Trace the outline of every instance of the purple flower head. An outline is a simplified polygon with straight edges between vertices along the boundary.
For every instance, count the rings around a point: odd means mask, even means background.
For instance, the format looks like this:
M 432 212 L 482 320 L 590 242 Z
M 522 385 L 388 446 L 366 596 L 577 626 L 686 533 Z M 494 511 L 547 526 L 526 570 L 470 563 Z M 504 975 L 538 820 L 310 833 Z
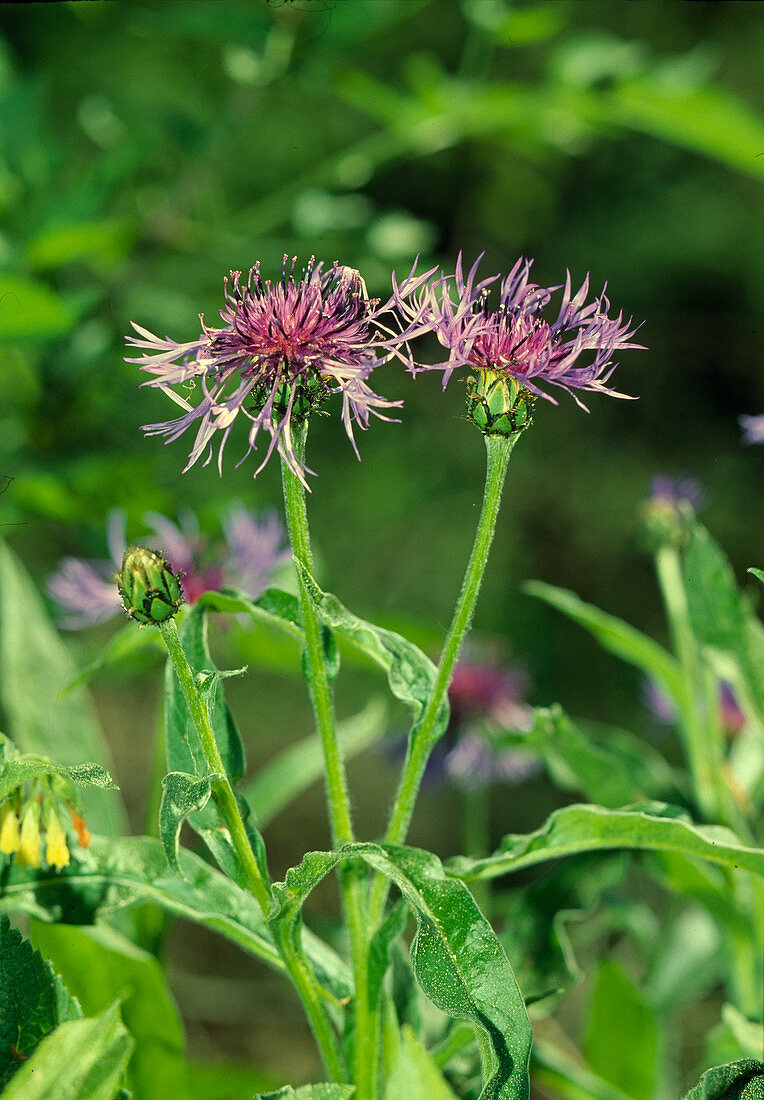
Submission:
M 483 786 L 491 782 L 518 782 L 539 770 L 538 762 L 532 755 L 521 750 L 495 747 L 485 727 L 503 730 L 527 731 L 532 724 L 532 710 L 525 702 L 528 685 L 528 677 L 520 670 L 504 667 L 494 656 L 481 659 L 466 658 L 457 664 L 448 694 L 451 711 L 449 724 L 443 737 L 435 747 L 426 768 L 425 781 L 431 785 L 447 778 L 463 789 Z
M 418 364 L 414 370 L 442 369 L 444 387 L 455 368 L 467 366 L 513 379 L 532 394 L 557 402 L 542 386 L 558 386 L 570 392 L 580 406 L 584 407 L 576 391 L 600 392 L 625 397 L 606 385 L 616 365 L 612 358 L 616 351 L 643 347 L 630 341 L 636 331 L 620 312 L 614 319 L 607 316 L 610 305 L 604 293 L 588 304 L 589 276 L 574 296 L 568 272 L 559 311 L 554 321 L 545 320 L 541 313 L 559 287 L 543 288 L 529 281 L 532 260 L 519 259 L 507 276 L 499 284 L 499 303 L 494 309 L 489 305 L 491 285 L 501 278 L 497 275 L 475 282 L 481 255 L 464 278 L 461 253 L 453 277 L 443 275 L 439 280 L 420 287 L 396 287 L 395 300 L 411 324 L 430 325 L 449 354 L 446 361 L 430 366 Z
M 683 506 L 689 506 L 695 514 L 703 508 L 705 500 L 705 494 L 699 482 L 692 478 L 685 476 L 673 478 L 667 475 L 657 475 L 652 479 L 648 500 L 680 511 Z
M 764 414 L 754 416 L 748 415 L 742 415 L 738 418 L 738 422 L 743 431 L 743 442 L 747 444 L 760 444 L 764 443 Z
M 201 533 L 195 515 L 189 510 L 183 513 L 177 524 L 158 513 L 149 513 L 144 518 L 149 532 L 141 541 L 162 551 L 175 571 L 181 571 L 183 592 L 187 603 L 195 603 L 203 593 L 227 586 L 239 588 L 255 599 L 264 589 L 273 570 L 290 558 L 290 551 L 283 547 L 284 530 L 275 512 L 258 519 L 241 506 L 232 506 L 222 522 L 224 537 L 222 542 L 212 543 Z M 87 561 L 71 557 L 64 559 L 48 584 L 48 591 L 66 614 L 60 622 L 65 629 L 81 629 L 110 619 L 122 610 L 122 602 L 114 580 L 127 545 L 124 513 L 116 510 L 109 514 L 107 528 L 111 561 Z
M 256 474 L 261 471 L 275 449 L 304 485 L 309 470 L 297 457 L 292 436 L 292 422 L 304 418 L 331 394 L 342 395 L 342 420 L 354 450 L 353 423 L 366 430 L 371 415 L 388 420 L 382 411 L 402 404 L 376 395 L 367 383 L 373 368 L 396 357 L 413 366 L 407 341 L 425 329 L 412 309 L 408 313 L 410 322 L 403 330 L 391 299 L 383 305 L 367 296 L 364 280 L 356 270 L 335 263 L 327 270 L 312 258 L 299 277 L 285 255 L 281 279 L 275 283 L 261 278 L 259 262 L 250 270 L 246 285 L 237 271 L 224 281 L 223 328 L 209 328 L 201 317 L 202 334 L 187 344 L 159 338 L 133 322 L 137 336 L 127 336 L 129 345 L 146 350 L 139 358 L 127 359 L 155 377 L 144 383 L 161 389 L 185 410 L 179 418 L 144 426 L 144 432 L 175 440 L 194 424 L 197 431 L 186 470 L 205 454 L 204 465 L 211 461 L 213 437 L 219 442 L 218 467 L 221 472 L 224 448 L 235 421 L 241 415 L 249 422 L 245 457 L 256 448 L 261 429 L 271 438 Z M 398 291 L 412 296 L 432 272 L 417 276 L 412 272 Z M 170 387 L 189 387 L 198 382 L 201 400 L 194 406 Z

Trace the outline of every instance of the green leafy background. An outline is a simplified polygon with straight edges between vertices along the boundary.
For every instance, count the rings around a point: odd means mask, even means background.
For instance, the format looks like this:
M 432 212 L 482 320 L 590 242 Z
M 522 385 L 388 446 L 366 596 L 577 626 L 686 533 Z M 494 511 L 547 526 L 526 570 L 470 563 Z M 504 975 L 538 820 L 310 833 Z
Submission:
M 578 595 L 568 614 L 601 607 L 666 645 L 666 629 L 649 561 L 637 546 L 635 512 L 653 474 L 688 472 L 707 486 L 705 522 L 728 553 L 738 581 L 760 607 L 762 588 L 746 568 L 759 565 L 763 449 L 741 447 L 737 415 L 764 411 L 757 310 L 764 287 L 760 194 L 764 127 L 756 109 L 764 31 L 756 4 L 571 1 L 510 5 L 502 0 L 324 0 L 0 5 L 0 331 L 4 384 L 0 424 L 0 531 L 39 586 L 65 553 L 105 558 L 105 513 L 120 504 L 137 533 L 144 511 L 196 509 L 207 527 L 234 498 L 257 507 L 280 505 L 276 467 L 252 481 L 252 463 L 235 470 L 235 439 L 223 480 L 212 467 L 181 476 L 186 448 L 142 439 L 139 425 L 171 415 L 162 395 L 137 390 L 137 370 L 121 360 L 130 318 L 183 340 L 196 334 L 200 310 L 214 324 L 223 274 L 261 260 L 265 271 L 278 271 L 282 254 L 336 258 L 361 269 L 373 294 L 385 294 L 390 268 L 486 252 L 486 274 L 530 254 L 543 284 L 586 275 L 640 321 L 647 352 L 624 354 L 618 382 L 637 402 L 592 399 L 590 417 L 563 398 L 558 408 L 538 403 L 535 425 L 517 449 L 475 626 L 502 638 L 532 675 L 533 702 L 599 721 L 601 731 L 631 730 L 676 766 L 679 751 L 641 706 L 639 669 L 661 658 L 650 648 L 628 669 L 557 612 L 566 595 L 520 589 L 532 577 Z M 411 639 L 434 657 L 469 548 L 484 467 L 481 442 L 462 418 L 462 388 L 425 375 L 413 382 L 390 366 L 379 373 L 380 390 L 407 403 L 401 425 L 376 425 L 359 439 L 363 462 L 356 463 L 335 417 L 316 420 L 309 457 L 319 474 L 310 503 L 319 584 L 357 613 Z M 117 627 L 107 626 L 57 645 L 11 560 L 0 551 L 3 587 L 18 585 L 48 677 L 29 693 L 15 654 L 19 617 L 0 619 L 2 729 L 19 737 L 19 747 L 70 764 L 94 761 L 112 773 L 122 792 L 85 792 L 100 832 L 119 832 L 124 804 L 133 832 L 144 832 L 160 679 L 152 645 L 124 646 L 128 680 L 113 663 L 92 683 L 92 698 L 65 689 L 78 670 L 101 662 Z M 170 935 L 167 957 L 193 1049 L 203 1058 L 224 1058 L 239 1088 L 266 1089 L 280 1082 L 236 1076 L 238 1062 L 271 1066 L 290 1042 L 296 1082 L 316 1072 L 310 1040 L 289 991 L 235 947 L 182 921 Z M 543 776 L 491 805 L 493 838 L 531 834 L 563 801 L 590 797 L 608 807 L 648 798 L 677 801 L 671 766 L 657 774 L 631 740 L 603 735 L 594 752 L 563 715 L 539 721 L 535 741 L 563 795 Z M 217 667 L 254 666 L 248 677 L 225 682 L 248 755 L 248 792 L 257 813 L 257 768 L 305 739 L 311 728 L 293 638 L 262 622 L 210 638 Z M 313 783 L 286 813 L 270 783 L 263 809 L 275 877 L 327 840 L 321 790 Z M 364 725 L 351 724 L 383 680 L 343 639 L 338 711 L 359 745 L 378 741 L 381 726 L 404 733 L 403 706 Z M 360 836 L 378 836 L 394 781 L 394 761 L 372 749 L 350 765 Z M 455 794 L 425 791 L 410 842 L 451 857 L 461 844 Z M 601 1012 L 626 973 L 643 925 L 630 916 L 620 958 L 581 993 Z M 735 599 L 721 585 L 716 604 L 692 608 L 696 626 L 710 646 L 725 645 L 712 626 Z M 675 881 L 704 899 L 718 886 L 717 868 L 669 865 Z M 401 1041 L 400 1065 L 430 1081 L 435 1072 L 410 1036 Z M 241 1026 L 249 1005 L 265 995 L 275 1007 L 268 1028 Z M 619 1086 L 599 1053 L 590 1051 L 591 1070 L 604 1097 Z M 736 657 L 743 670 L 754 667 L 761 639 L 748 631 Z M 335 894 L 321 886 L 313 899 L 321 923 L 336 911 Z M 316 774 L 306 745 L 298 787 Z M 568 970 L 559 939 L 552 982 Z M 714 975 L 711 945 L 695 975 Z M 550 1081 L 559 1069 L 540 1037 Z M 108 730 L 110 756 L 100 755 L 99 726 Z M 595 904 L 589 896 L 570 898 L 576 912 Z M 675 1060 L 695 1066 L 692 1044 Z

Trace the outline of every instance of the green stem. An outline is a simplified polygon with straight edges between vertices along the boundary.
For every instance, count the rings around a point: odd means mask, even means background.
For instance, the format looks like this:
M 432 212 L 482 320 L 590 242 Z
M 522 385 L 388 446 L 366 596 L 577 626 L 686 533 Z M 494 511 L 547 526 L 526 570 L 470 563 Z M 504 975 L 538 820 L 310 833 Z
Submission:
M 263 878 L 246 834 L 245 828 L 217 746 L 206 706 L 198 691 L 192 670 L 183 651 L 174 619 L 169 619 L 158 626 L 167 648 L 191 714 L 210 771 L 218 777 L 211 782 L 212 796 L 229 831 L 233 848 L 249 889 L 267 916 L 273 906 L 270 886 Z M 334 1080 L 342 1081 L 346 1079 L 338 1042 L 331 1025 L 318 982 L 284 935 L 278 945 L 294 985 L 300 996 L 326 1066 Z
M 199 693 L 194 679 L 194 675 L 183 650 L 174 619 L 170 618 L 158 626 L 166 646 L 191 714 L 210 772 L 216 777 L 211 780 L 211 794 L 229 831 L 233 848 L 249 889 L 258 902 L 265 915 L 269 913 L 272 903 L 270 888 L 262 876 L 247 836 L 245 827 L 219 751 L 215 739 L 206 705 Z
M 327 797 L 333 845 L 336 849 L 355 840 L 344 763 L 337 736 L 333 702 L 326 663 L 321 624 L 303 580 L 299 575 L 299 584 L 310 695 L 324 755 Z M 355 1015 L 354 1078 L 356 1100 L 373 1100 L 376 1091 L 377 1049 L 376 1019 L 369 1006 L 368 961 L 368 941 L 362 871 L 353 865 L 341 867 L 340 876 L 344 907 L 348 926 L 355 981 L 354 1011 Z M 312 575 L 313 563 L 308 524 L 305 490 L 301 482 L 282 460 L 282 478 L 287 524 L 294 556 Z M 299 462 L 304 462 L 308 421 L 292 423 L 293 450 Z
M 704 717 L 701 711 L 701 701 L 705 697 L 707 707 L 709 702 L 706 692 L 698 647 L 692 628 L 679 551 L 674 546 L 665 545 L 656 552 L 656 568 L 674 649 L 683 671 L 683 693 L 679 702 L 680 724 L 688 766 L 698 807 L 703 816 L 710 821 L 719 820 L 721 812 L 720 786 L 722 782 L 719 769 L 723 754 L 713 712 Z M 715 700 L 710 704 L 715 707 Z
M 487 462 L 484 497 L 472 550 L 451 624 L 446 639 L 434 686 L 424 711 L 409 739 L 406 758 L 385 839 L 386 843 L 401 844 L 405 841 L 422 778 L 434 742 L 438 720 L 446 701 L 448 689 L 464 636 L 470 624 L 493 538 L 510 456 L 520 433 L 508 437 L 503 435 L 485 435 Z M 388 890 L 387 880 L 377 877 L 371 894 L 370 923 L 373 928 L 381 917 Z

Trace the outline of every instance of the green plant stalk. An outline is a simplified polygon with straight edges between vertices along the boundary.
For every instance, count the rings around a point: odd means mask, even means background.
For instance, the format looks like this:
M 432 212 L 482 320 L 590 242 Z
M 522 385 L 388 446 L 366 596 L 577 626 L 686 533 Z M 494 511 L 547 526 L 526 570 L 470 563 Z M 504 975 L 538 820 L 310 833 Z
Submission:
M 426 765 L 434 743 L 433 734 L 439 714 L 446 700 L 448 688 L 464 637 L 470 625 L 493 538 L 510 456 L 519 436 L 518 432 L 512 436 L 484 435 L 487 452 L 486 479 L 482 506 L 472 550 L 443 651 L 432 692 L 415 731 L 409 739 L 406 758 L 385 839 L 385 843 L 402 844 L 405 840 Z M 372 889 L 370 909 L 370 926 L 375 928 L 381 918 L 389 886 L 383 878 L 377 878 Z
M 723 755 L 716 724 L 710 714 L 708 721 L 704 720 L 699 708 L 701 697 L 708 701 L 698 647 L 692 629 L 679 552 L 673 545 L 664 545 L 657 550 L 655 557 L 657 575 L 663 598 L 674 649 L 683 671 L 683 694 L 679 704 L 680 724 L 688 766 L 698 807 L 708 821 L 718 821 L 724 818 L 722 807 L 726 800 L 720 789 L 722 781 L 719 769 Z
M 174 619 L 170 618 L 158 625 L 188 705 L 210 772 L 216 777 L 211 780 L 211 794 L 231 835 L 231 841 L 248 888 L 260 905 L 266 917 L 272 906 L 270 887 L 263 878 L 246 834 L 245 828 L 215 740 L 206 705 L 199 693 L 194 678 L 194 674 L 185 656 Z
M 210 772 L 218 776 L 211 783 L 212 796 L 230 833 L 232 844 L 249 889 L 267 916 L 272 908 L 272 898 L 269 884 L 263 878 L 246 834 L 245 828 L 217 746 L 206 706 L 198 691 L 193 673 L 181 645 L 175 622 L 172 618 L 158 625 L 191 713 Z M 294 985 L 303 1002 L 307 1016 L 327 1068 L 335 1080 L 346 1080 L 338 1042 L 327 1013 L 318 983 L 292 946 L 279 941 L 279 947 Z
M 298 577 L 304 630 L 310 695 L 323 750 L 326 778 L 326 791 L 333 845 L 337 848 L 355 841 L 344 762 L 337 736 L 333 702 L 326 663 L 321 624 L 303 580 Z M 355 1015 L 354 1078 L 356 1100 L 373 1100 L 376 1090 L 377 1060 L 377 1038 L 374 1014 L 369 1011 L 368 962 L 368 941 L 362 871 L 353 865 L 340 868 L 343 903 L 348 926 L 355 982 L 354 1011 Z M 304 487 L 282 459 L 282 479 L 287 525 L 294 556 L 313 574 L 313 564 Z M 304 420 L 292 425 L 293 447 L 299 461 L 304 461 L 308 422 Z

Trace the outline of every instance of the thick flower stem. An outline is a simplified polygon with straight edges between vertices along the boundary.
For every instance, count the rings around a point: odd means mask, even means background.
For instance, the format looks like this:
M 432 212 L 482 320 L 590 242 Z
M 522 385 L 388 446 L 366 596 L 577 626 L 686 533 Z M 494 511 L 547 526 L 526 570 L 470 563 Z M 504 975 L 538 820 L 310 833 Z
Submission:
M 247 836 L 241 816 L 217 746 L 206 706 L 197 688 L 192 670 L 183 651 L 174 619 L 169 619 L 158 625 L 189 708 L 210 772 L 218 777 L 212 782 L 212 796 L 230 833 L 232 844 L 249 889 L 267 917 L 273 907 L 270 885 L 263 879 Z M 335 1081 L 346 1080 L 338 1042 L 327 1013 L 317 981 L 300 958 L 285 943 L 279 942 L 279 948 L 291 978 L 300 996 L 326 1066 Z
M 301 576 L 299 581 L 310 695 L 323 750 L 326 776 L 326 789 L 333 843 L 335 848 L 354 841 L 354 837 L 345 769 L 337 737 L 333 703 L 326 662 L 321 625 Z M 350 940 L 355 982 L 354 1012 L 355 1016 L 354 1078 L 356 1100 L 374 1100 L 377 1060 L 376 1033 L 368 1001 L 368 943 L 362 873 L 357 866 L 348 865 L 340 869 L 342 893 Z M 287 524 L 294 556 L 312 574 L 313 568 L 304 486 L 282 460 L 282 478 Z M 308 423 L 303 421 L 291 425 L 294 452 L 299 462 L 304 460 Z
M 486 434 L 487 462 L 484 496 L 473 547 L 443 651 L 434 686 L 417 728 L 409 741 L 406 759 L 385 838 L 385 843 L 402 844 L 405 840 L 425 768 L 434 743 L 433 737 L 439 716 L 446 701 L 448 688 L 464 637 L 470 624 L 493 538 L 510 456 L 518 437 L 518 433 L 511 436 Z M 374 928 L 381 918 L 389 886 L 384 879 L 377 878 L 371 894 L 370 926 Z
M 246 830 L 241 816 L 217 746 L 206 706 L 197 688 L 192 670 L 183 651 L 174 619 L 170 618 L 157 625 L 167 648 L 198 734 L 207 765 L 215 778 L 211 782 L 212 796 L 229 831 L 233 848 L 249 889 L 258 902 L 266 917 L 272 906 L 270 887 L 263 878 L 246 834 Z

